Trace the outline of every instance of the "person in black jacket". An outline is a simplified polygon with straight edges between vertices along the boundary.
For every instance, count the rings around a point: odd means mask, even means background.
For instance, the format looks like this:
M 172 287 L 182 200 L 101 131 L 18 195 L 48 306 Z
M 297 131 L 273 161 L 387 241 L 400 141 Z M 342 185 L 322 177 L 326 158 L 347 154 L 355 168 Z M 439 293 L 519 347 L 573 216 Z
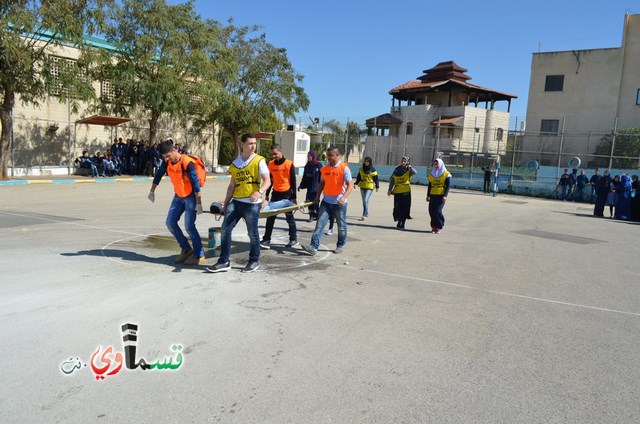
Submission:
M 306 163 L 298 190 L 305 189 L 307 190 L 305 198 L 305 202 L 313 202 L 316 197 L 318 186 L 320 182 L 320 169 L 322 168 L 322 164 L 318 160 L 318 155 L 314 150 L 310 150 L 307 156 L 308 162 Z M 309 207 L 309 221 L 317 220 L 318 205 L 315 204 Z

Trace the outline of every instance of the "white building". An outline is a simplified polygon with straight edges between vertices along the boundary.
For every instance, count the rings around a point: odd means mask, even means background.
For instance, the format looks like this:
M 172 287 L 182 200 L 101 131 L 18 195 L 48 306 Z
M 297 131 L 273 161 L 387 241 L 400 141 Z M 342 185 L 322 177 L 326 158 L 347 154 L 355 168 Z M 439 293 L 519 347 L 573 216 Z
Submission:
M 457 156 L 467 158 L 480 156 L 494 158 L 506 150 L 506 144 L 511 100 L 517 96 L 468 83 L 471 77 L 464 73 L 468 71 L 451 61 L 440 63 L 433 68 L 423 71 L 424 75 L 394 88 L 388 93 L 392 95 L 391 112 L 366 120 L 369 133 L 366 140 L 365 155 L 373 157 L 374 163 L 391 165 L 399 163 L 402 156 L 410 156 L 414 165 L 429 165 L 433 158 L 441 156 Z M 506 102 L 506 111 L 500 111 L 495 108 L 498 102 Z

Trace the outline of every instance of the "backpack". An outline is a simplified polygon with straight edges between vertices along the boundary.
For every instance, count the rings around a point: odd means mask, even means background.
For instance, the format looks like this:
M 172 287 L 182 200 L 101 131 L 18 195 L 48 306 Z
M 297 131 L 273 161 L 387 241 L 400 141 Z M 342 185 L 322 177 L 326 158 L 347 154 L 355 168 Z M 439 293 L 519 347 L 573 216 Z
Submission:
M 204 163 L 201 158 L 195 155 L 191 154 L 186 154 L 193 162 L 195 167 L 199 182 L 200 187 L 204 187 L 206 180 L 206 168 Z M 183 161 L 183 170 L 186 171 L 186 166 Z

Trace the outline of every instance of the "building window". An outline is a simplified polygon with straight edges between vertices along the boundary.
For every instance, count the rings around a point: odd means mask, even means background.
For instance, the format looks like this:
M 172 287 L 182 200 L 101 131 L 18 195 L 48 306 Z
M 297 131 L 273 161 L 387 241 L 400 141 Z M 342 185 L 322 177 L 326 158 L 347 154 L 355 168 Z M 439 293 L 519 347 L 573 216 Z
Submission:
M 101 93 L 100 94 L 102 101 L 108 103 L 114 103 L 118 99 L 120 100 L 121 104 L 130 105 L 131 103 L 129 96 L 122 93 L 122 89 L 118 87 L 110 81 L 106 80 L 107 81 L 101 81 L 100 86 Z
M 636 105 L 640 105 L 640 89 L 637 90 L 636 101 Z
M 548 75 L 546 76 L 545 87 L 545 91 L 563 91 L 564 75 Z
M 49 92 L 50 95 L 59 96 L 63 93 L 69 95 L 69 91 L 68 82 L 73 78 L 77 78 L 86 81 L 86 76 L 85 71 L 77 68 L 77 60 L 55 56 L 51 56 L 50 71 L 52 82 Z M 69 97 L 76 97 L 72 95 Z
M 553 134 L 557 134 L 558 132 L 559 124 L 559 120 L 544 120 L 544 118 L 541 122 L 540 132 L 542 133 Z
M 299 152 L 307 152 L 309 149 L 308 144 L 308 140 L 304 139 L 296 139 L 296 151 Z
M 406 134 L 408 135 L 412 135 L 413 133 L 413 123 L 409 122 L 408 122 L 406 126 Z
M 496 140 L 498 141 L 502 141 L 503 137 L 503 132 L 505 131 L 501 128 L 498 128 L 496 132 Z

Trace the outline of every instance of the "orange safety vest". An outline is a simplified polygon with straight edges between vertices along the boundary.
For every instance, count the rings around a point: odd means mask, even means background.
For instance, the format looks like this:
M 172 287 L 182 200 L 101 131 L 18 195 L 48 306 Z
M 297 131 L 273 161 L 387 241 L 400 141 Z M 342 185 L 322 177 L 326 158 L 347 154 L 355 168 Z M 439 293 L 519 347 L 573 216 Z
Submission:
M 288 192 L 291 188 L 291 179 L 290 181 L 291 169 L 294 163 L 290 160 L 286 159 L 281 165 L 277 165 L 274 160 L 270 161 L 268 165 L 269 170 L 273 178 L 272 181 L 272 189 L 276 192 Z
M 324 187 L 323 191 L 325 195 L 332 196 L 337 196 L 342 193 L 344 186 L 344 177 L 345 169 L 348 165 L 341 161 L 336 167 L 331 167 L 328 163 L 321 168 L 321 177 L 324 182 Z
M 188 196 L 194 191 L 186 169 L 189 163 L 194 163 L 195 161 L 187 155 L 183 154 L 177 163 L 173 163 L 167 159 L 167 173 L 173 185 L 176 195 L 183 198 Z

